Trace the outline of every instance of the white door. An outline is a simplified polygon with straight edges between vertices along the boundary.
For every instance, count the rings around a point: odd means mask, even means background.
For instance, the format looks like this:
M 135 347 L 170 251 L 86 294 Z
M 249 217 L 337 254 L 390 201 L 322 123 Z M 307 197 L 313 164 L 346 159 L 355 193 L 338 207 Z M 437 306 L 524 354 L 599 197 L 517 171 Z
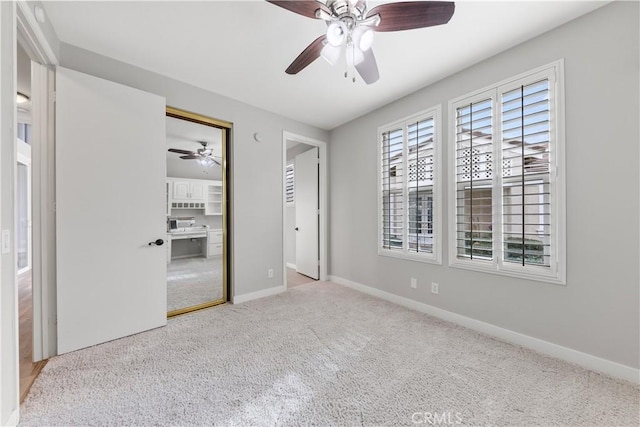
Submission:
M 166 247 L 148 244 L 166 236 L 165 207 L 166 158 L 165 153 L 165 98 L 71 70 L 58 67 L 57 71 L 56 124 L 57 276 L 58 354 L 64 353 L 166 325 Z
M 314 148 L 296 156 L 295 161 L 295 189 L 296 233 L 296 268 L 297 272 L 315 279 L 319 279 L 319 217 L 318 213 L 319 205 L 318 188 L 319 182 L 318 147 Z

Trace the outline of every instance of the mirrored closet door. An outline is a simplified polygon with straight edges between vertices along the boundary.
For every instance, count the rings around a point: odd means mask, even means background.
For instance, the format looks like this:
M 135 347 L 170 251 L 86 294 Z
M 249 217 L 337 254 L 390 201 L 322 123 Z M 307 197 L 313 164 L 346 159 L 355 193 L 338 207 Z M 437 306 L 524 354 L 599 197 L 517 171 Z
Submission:
M 169 317 L 227 302 L 227 208 L 226 197 L 228 136 L 232 125 L 212 118 L 168 107 L 166 123 L 166 150 L 167 162 L 166 197 L 167 236 L 166 240 L 167 258 L 167 308 Z

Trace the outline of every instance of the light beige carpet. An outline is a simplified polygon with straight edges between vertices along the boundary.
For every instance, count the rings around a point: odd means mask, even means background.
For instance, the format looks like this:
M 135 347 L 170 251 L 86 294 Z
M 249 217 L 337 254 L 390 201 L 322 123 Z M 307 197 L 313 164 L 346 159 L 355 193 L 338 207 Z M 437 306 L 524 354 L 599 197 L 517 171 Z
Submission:
M 22 425 L 150 425 L 283 426 L 314 425 L 370 426 L 455 425 L 538 425 L 639 426 L 639 388 L 522 348 L 503 343 L 477 333 L 331 283 L 314 283 L 296 287 L 287 293 L 234 306 L 228 305 L 171 320 L 169 326 L 51 359 L 21 407 Z
M 167 265 L 167 312 L 218 300 L 223 297 L 223 277 L 222 273 L 223 263 L 222 256 L 208 258 L 196 257 L 173 260 Z

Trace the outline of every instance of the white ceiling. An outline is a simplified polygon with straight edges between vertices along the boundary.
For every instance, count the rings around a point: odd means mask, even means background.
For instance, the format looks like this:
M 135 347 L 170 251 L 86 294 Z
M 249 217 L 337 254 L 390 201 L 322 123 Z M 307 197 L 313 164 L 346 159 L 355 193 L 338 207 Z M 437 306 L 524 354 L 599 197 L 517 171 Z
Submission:
M 117 2 L 44 2 L 45 9 L 61 41 L 173 78 L 324 129 L 331 129 L 493 55 L 602 6 L 608 2 L 582 1 L 457 1 L 456 11 L 449 24 L 430 28 L 391 33 L 377 33 L 373 44 L 382 78 L 370 87 L 360 81 L 354 83 L 343 77 L 344 65 L 332 67 L 320 58 L 296 76 L 285 75 L 284 70 L 309 43 L 327 30 L 324 22 L 298 15 L 263 1 L 236 1 L 173 2 L 169 1 Z M 372 7 L 386 2 L 369 2 Z

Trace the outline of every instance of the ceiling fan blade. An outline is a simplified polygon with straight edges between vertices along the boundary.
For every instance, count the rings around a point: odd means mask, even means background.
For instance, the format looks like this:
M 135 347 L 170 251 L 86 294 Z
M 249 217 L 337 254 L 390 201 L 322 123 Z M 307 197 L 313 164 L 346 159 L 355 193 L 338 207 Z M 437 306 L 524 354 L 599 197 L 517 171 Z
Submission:
M 174 152 L 174 153 L 190 155 L 194 155 L 195 153 L 191 151 L 171 148 L 167 150 L 170 152 Z
M 371 17 L 377 14 L 380 16 L 380 22 L 378 26 L 371 27 L 376 31 L 381 32 L 399 31 L 433 26 L 445 24 L 451 19 L 455 9 L 455 2 L 431 1 L 416 1 L 414 2 L 401 2 L 385 4 L 375 7 L 367 13 L 367 17 Z
M 283 0 L 285 1 L 277 0 L 267 0 L 267 2 L 281 7 L 295 13 L 311 18 L 317 19 L 316 12 L 319 8 L 320 9 L 330 14 L 330 10 L 323 4 L 315 0 Z
M 193 155 L 188 155 L 180 156 L 181 159 L 197 159 L 201 158 L 201 156 L 195 155 L 191 154 Z
M 210 157 L 214 163 L 220 166 L 221 166 L 221 162 L 217 160 L 213 157 Z
M 286 74 L 296 74 L 302 70 L 318 58 L 321 54 L 322 49 L 327 35 L 322 35 L 315 40 L 301 52 L 297 58 L 292 62 L 286 70 Z
M 364 56 L 364 60 L 355 66 L 356 69 L 364 81 L 368 84 L 372 84 L 376 82 L 379 78 L 379 71 L 377 66 L 377 62 L 372 49 L 368 49 L 367 51 L 363 52 Z

